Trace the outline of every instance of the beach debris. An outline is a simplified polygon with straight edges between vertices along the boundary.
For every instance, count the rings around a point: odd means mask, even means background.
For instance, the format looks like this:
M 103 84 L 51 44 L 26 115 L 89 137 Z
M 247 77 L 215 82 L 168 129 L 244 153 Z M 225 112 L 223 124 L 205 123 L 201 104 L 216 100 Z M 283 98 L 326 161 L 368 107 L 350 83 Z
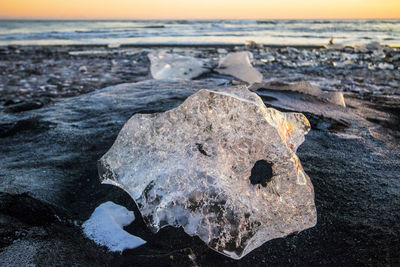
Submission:
M 80 65 L 79 70 L 81 73 L 85 73 L 89 71 L 88 70 L 86 66 L 81 66 Z
M 386 54 L 381 50 L 375 50 L 377 51 L 373 51 L 371 55 L 372 62 L 373 61 L 379 61 L 385 58 L 386 56 Z
M 226 54 L 229 52 L 224 48 L 217 48 L 217 53 L 222 54 Z
M 91 55 L 105 55 L 110 53 L 109 51 L 105 50 L 85 50 L 81 51 L 69 51 L 68 54 L 72 56 L 76 56 Z
M 355 65 L 353 61 L 349 60 L 345 60 L 345 61 L 332 62 L 333 67 L 338 68 L 349 68 L 354 66 Z
M 184 56 L 177 54 L 172 54 L 162 51 L 160 52 L 153 52 L 148 54 L 151 64 L 150 68 L 151 74 L 153 78 L 161 80 L 166 79 L 177 79 L 190 80 L 210 71 L 211 66 L 210 64 L 210 60 L 208 59 L 195 58 L 190 56 Z
M 261 73 L 251 65 L 250 57 L 253 57 L 252 53 L 244 51 L 240 52 L 230 53 L 225 57 L 220 60 L 218 68 L 214 70 L 220 74 L 233 76 L 234 77 L 249 84 L 252 84 L 256 82 L 261 82 L 263 78 Z
M 332 44 L 328 43 L 327 45 L 323 45 L 324 48 L 330 50 L 342 50 L 346 47 L 342 44 L 335 44 L 337 43 Z
M 82 226 L 84 234 L 98 245 L 105 246 L 111 251 L 116 252 L 121 252 L 127 249 L 132 249 L 141 246 L 147 242 L 136 236 L 130 234 L 122 228 L 132 223 L 135 219 L 134 212 L 128 210 L 124 207 L 116 204 L 114 202 L 108 201 L 98 206 L 88 220 L 84 222 Z
M 263 44 L 256 43 L 255 41 L 251 40 L 246 40 L 245 43 L 245 47 L 248 49 L 262 49 L 264 48 Z
M 386 46 L 380 44 L 379 42 L 373 41 L 375 42 L 371 42 L 367 44 L 365 44 L 365 46 L 368 50 L 372 51 L 379 50 L 384 50 L 382 49 Z
M 319 65 L 318 62 L 311 60 L 299 60 L 297 63 L 297 67 L 317 67 Z
M 398 54 L 394 54 L 391 59 L 393 61 L 400 61 L 400 53 L 396 53 Z
M 310 128 L 310 124 L 304 115 L 299 113 L 283 113 L 271 108 L 266 108 L 260 97 L 243 87 L 230 87 L 216 91 L 201 90 L 190 96 L 178 107 L 163 113 L 149 114 L 136 114 L 125 124 L 112 147 L 99 161 L 99 174 L 103 183 L 115 185 L 125 190 L 135 201 L 147 225 L 154 232 L 165 226 L 183 227 L 184 231 L 191 236 L 196 235 L 214 250 L 235 259 L 239 259 L 269 240 L 280 237 L 312 227 L 316 224 L 316 213 L 313 186 L 295 153 Z
M 389 46 L 380 44 L 380 43 L 375 41 L 365 44 L 359 44 L 352 46 L 354 50 L 355 53 L 361 53 L 378 52 L 383 52 L 385 49 L 390 48 Z
M 379 63 L 378 66 L 379 69 L 384 70 L 394 70 L 394 66 L 392 64 L 386 63 Z
M 276 61 L 276 59 L 272 54 L 268 53 L 264 53 L 262 56 L 264 56 L 259 60 L 263 63 L 270 63 Z
M 360 45 L 356 45 L 352 46 L 354 50 L 355 53 L 365 53 L 369 52 L 369 50 L 366 46 L 365 44 L 358 44 Z
M 107 47 L 110 49 L 115 49 L 120 48 L 121 44 L 119 43 L 110 43 L 112 44 L 108 44 Z
M 291 55 L 295 54 L 299 54 L 300 52 L 297 48 L 293 47 L 287 47 L 286 49 L 287 53 L 291 54 Z
M 304 81 L 299 82 L 295 83 L 287 83 L 276 81 L 271 81 L 273 82 L 257 83 L 252 85 L 248 90 L 265 90 L 288 91 L 292 91 L 313 96 L 325 101 L 341 106 L 346 107 L 344 97 L 342 92 L 327 92 L 323 91 L 316 86 L 308 82 Z

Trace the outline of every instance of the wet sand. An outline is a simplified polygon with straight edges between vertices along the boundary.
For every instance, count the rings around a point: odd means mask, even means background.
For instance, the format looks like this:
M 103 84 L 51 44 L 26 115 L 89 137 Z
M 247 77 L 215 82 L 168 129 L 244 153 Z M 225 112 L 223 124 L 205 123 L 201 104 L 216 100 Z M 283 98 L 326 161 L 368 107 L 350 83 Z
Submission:
M 17 264 L 97 266 L 264 266 L 268 265 L 283 266 L 324 265 L 396 266 L 400 264 L 400 176 L 400 70 L 399 49 L 386 47 L 357 53 L 353 48 L 330 49 L 314 47 L 247 47 L 243 46 L 149 47 L 64 46 L 41 47 L 0 47 L 0 154 L 3 159 L 0 164 L 0 257 L 10 265 Z M 161 48 L 179 54 L 213 59 L 215 65 L 228 51 L 249 50 L 254 54 L 253 64 L 263 75 L 265 81 L 290 82 L 309 81 L 326 91 L 340 91 L 344 93 L 347 108 L 336 106 L 297 92 L 257 91 L 265 104 L 278 109 L 303 112 L 310 121 L 312 129 L 299 149 L 298 154 L 304 168 L 314 184 L 318 219 L 316 227 L 291 236 L 270 241 L 237 262 L 213 251 L 196 237 L 189 237 L 180 229 L 168 227 L 153 235 L 145 226 L 132 199 L 124 192 L 110 185 L 100 185 L 97 173 L 96 161 L 108 150 L 125 121 L 134 113 L 162 112 L 178 105 L 196 89 L 241 83 L 231 78 L 210 72 L 191 82 L 172 82 L 150 81 L 148 51 Z M 108 252 L 83 236 L 79 227 L 98 204 L 110 200 L 136 211 L 136 221 L 126 229 L 148 241 L 145 246 L 119 254 Z M 107 99 L 95 103 L 90 99 L 102 88 L 120 83 L 137 83 L 131 86 L 139 92 L 146 91 L 154 97 L 133 94 L 124 102 L 115 103 Z
M 323 90 L 351 92 L 361 97 L 388 95 L 400 95 L 399 58 L 400 52 L 399 48 L 386 48 L 382 51 L 369 51 L 365 53 L 353 53 L 354 49 L 330 50 L 320 47 L 304 47 L 290 48 L 273 46 L 260 49 L 242 46 L 228 46 L 214 47 L 205 45 L 193 47 L 182 46 L 178 47 L 161 46 L 157 47 L 137 46 L 122 46 L 118 48 L 110 48 L 103 46 L 19 46 L 0 47 L 0 109 L 12 106 L 19 103 L 32 101 L 32 106 L 40 106 L 54 98 L 73 96 L 120 83 L 141 81 L 150 78 L 149 71 L 150 64 L 146 54 L 153 49 L 165 49 L 172 52 L 206 58 L 212 58 L 217 63 L 219 58 L 232 51 L 245 50 L 251 51 L 254 56 L 254 66 L 260 70 L 266 80 L 274 80 L 290 82 L 304 80 L 317 83 Z

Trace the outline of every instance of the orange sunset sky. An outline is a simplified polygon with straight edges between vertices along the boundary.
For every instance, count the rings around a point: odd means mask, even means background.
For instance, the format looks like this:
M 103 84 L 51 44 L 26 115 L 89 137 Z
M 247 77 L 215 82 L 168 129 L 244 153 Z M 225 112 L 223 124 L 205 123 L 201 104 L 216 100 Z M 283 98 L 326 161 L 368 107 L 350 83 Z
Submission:
M 377 18 L 400 18 L 400 0 L 248 0 L 244 1 L 232 0 L 146 0 L 142 1 L 136 0 L 0 0 L 0 18 L 35 18 L 58 19 L 312 19 Z

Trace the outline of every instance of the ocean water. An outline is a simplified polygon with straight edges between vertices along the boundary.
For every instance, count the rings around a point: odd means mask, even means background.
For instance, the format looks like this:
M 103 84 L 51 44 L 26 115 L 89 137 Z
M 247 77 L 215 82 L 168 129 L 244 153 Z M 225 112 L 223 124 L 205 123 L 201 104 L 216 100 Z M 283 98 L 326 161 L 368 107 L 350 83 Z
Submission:
M 258 43 L 276 45 L 315 45 L 326 44 L 333 36 L 335 43 L 350 44 L 359 44 L 375 41 L 390 45 L 400 45 L 400 19 L 395 20 L 259 20 L 209 20 L 205 21 L 185 20 L 151 20 L 145 21 L 131 20 L 114 21 L 89 20 L 63 21 L 41 20 L 0 20 L 0 45 L 16 44 L 21 45 L 57 45 L 80 44 L 222 44 L 242 44 L 247 40 L 252 40 Z

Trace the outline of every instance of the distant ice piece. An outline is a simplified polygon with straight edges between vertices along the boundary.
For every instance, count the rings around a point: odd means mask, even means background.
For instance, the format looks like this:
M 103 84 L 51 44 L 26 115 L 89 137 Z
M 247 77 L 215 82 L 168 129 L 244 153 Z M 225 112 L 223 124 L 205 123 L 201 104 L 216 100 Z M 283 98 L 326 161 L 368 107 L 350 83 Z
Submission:
M 111 43 L 110 45 L 109 43 L 107 47 L 111 49 L 113 49 L 120 48 L 121 44 L 119 43 Z
M 248 89 L 253 90 L 260 90 L 267 89 L 265 90 L 288 91 L 292 91 L 314 96 L 324 101 L 344 107 L 346 107 L 345 100 L 342 92 L 325 92 L 316 86 L 308 82 L 304 81 L 299 82 L 290 84 L 291 83 L 286 83 L 274 81 L 273 82 L 259 83 L 253 85 Z
M 197 77 L 202 74 L 210 71 L 210 60 L 197 58 L 188 56 L 184 56 L 176 54 L 171 54 L 161 51 L 162 52 L 149 53 L 148 57 L 151 63 L 150 69 L 152 77 L 155 79 L 163 80 L 168 79 L 178 79 L 189 80 Z
M 243 51 L 241 52 L 229 53 L 228 55 L 220 60 L 218 68 L 214 70 L 220 74 L 233 76 L 234 77 L 249 84 L 258 83 L 262 81 L 263 77 L 261 73 L 251 65 L 249 54 L 251 56 L 253 55 L 249 52 Z
M 374 41 L 366 44 L 362 44 L 351 46 L 354 48 L 354 52 L 359 53 L 368 53 L 376 51 L 382 51 L 386 48 L 389 48 L 389 46 L 381 44 L 378 42 Z
M 142 239 L 130 234 L 123 229 L 123 227 L 128 225 L 134 221 L 135 217 L 133 211 L 129 211 L 124 207 L 116 204 L 110 201 L 108 201 L 98 206 L 90 217 L 82 226 L 85 235 L 99 245 L 106 246 L 110 251 L 117 252 L 121 252 L 127 249 L 132 249 L 141 246 L 147 242 Z

